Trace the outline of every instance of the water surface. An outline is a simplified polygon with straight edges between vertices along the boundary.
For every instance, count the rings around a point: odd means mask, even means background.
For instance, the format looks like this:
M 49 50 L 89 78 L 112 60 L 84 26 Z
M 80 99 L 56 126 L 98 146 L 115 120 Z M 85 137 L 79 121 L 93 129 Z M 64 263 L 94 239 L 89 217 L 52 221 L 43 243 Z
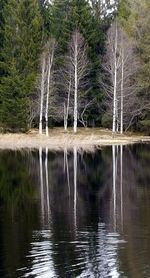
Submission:
M 21 277 L 37 278 L 97 277 L 103 278 L 110 277 L 115 278 L 119 277 L 144 278 L 150 278 L 150 158 L 150 145 L 122 146 L 105 147 L 92 153 L 84 152 L 77 152 L 76 147 L 71 153 L 66 149 L 62 152 L 50 152 L 46 149 L 40 149 L 36 151 L 0 151 L 0 157 L 0 273 L 0 277 L 12 278 Z

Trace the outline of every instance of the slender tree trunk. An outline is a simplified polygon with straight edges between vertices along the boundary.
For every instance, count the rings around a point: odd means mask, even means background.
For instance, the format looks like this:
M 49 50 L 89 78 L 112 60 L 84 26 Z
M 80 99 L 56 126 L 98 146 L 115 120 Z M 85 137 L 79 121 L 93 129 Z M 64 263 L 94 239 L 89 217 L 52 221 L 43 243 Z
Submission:
M 64 174 L 66 170 L 66 160 L 67 150 L 65 146 L 64 148 L 64 163 L 63 161 L 64 165 Z
M 42 219 L 44 222 L 44 190 L 43 175 L 43 169 L 42 154 L 42 149 L 40 146 L 39 151 L 39 159 L 40 173 L 40 182 L 41 196 L 41 207 Z
M 78 148 L 74 147 L 73 158 L 74 156 L 74 221 L 75 231 L 76 233 L 77 223 L 77 149 Z
M 123 230 L 123 147 L 124 146 L 120 145 L 120 194 L 121 210 L 121 222 L 122 232 Z
M 68 91 L 67 102 L 67 107 L 64 101 L 64 128 L 65 132 L 67 132 L 68 124 L 69 109 L 70 101 L 71 87 L 71 75 L 70 78 Z
M 121 108 L 120 123 L 120 133 L 123 134 L 123 99 L 124 95 L 123 97 L 124 89 L 124 47 L 122 43 L 122 55 L 121 70 Z
M 75 59 L 74 63 L 75 73 L 74 71 L 75 77 L 75 83 L 74 98 L 74 133 L 78 132 L 77 131 L 77 115 L 78 113 L 77 102 L 78 94 L 77 96 L 78 92 L 78 75 L 77 70 L 78 64 L 77 66 L 78 62 L 77 60 L 78 52 L 78 46 L 77 37 L 77 33 L 76 35 L 75 50 L 75 57 L 74 55 Z
M 54 45 L 52 45 L 52 51 L 51 55 L 49 52 L 48 66 L 48 70 L 47 81 L 47 88 L 46 103 L 45 117 L 46 127 L 46 136 L 48 136 L 49 135 L 48 130 L 48 115 L 49 103 L 50 87 L 51 71 L 53 62 L 54 54 Z
M 68 190 L 69 196 L 69 205 L 70 203 L 70 178 L 69 171 L 68 158 L 68 153 L 67 151 L 66 158 L 66 163 L 67 177 Z
M 45 53 L 42 58 L 42 70 L 41 85 L 41 89 L 40 104 L 40 114 L 39 129 L 39 134 L 42 134 L 42 125 L 43 111 L 43 107 L 44 95 L 44 91 L 45 75 Z
M 114 229 L 114 233 L 116 230 L 116 147 L 114 144 L 112 147 L 112 155 L 113 171 L 113 219 Z
M 117 48 L 118 42 L 117 44 L 118 37 L 117 22 L 116 23 L 115 38 L 115 44 L 114 59 L 114 85 L 113 100 L 113 125 L 112 129 L 113 135 L 116 131 L 116 118 L 117 102 Z
M 119 102 L 117 98 L 116 103 L 116 132 L 119 132 L 119 112 L 118 114 L 119 106 Z
M 67 110 L 65 100 L 64 103 L 64 131 L 67 132 L 67 111 L 66 113 Z
M 49 220 L 50 214 L 50 208 L 49 193 L 49 185 L 48 170 L 48 148 L 46 148 L 45 153 L 45 169 L 46 183 L 46 194 L 47 208 L 47 220 L 49 221 L 47 221 L 49 224 L 50 218 Z

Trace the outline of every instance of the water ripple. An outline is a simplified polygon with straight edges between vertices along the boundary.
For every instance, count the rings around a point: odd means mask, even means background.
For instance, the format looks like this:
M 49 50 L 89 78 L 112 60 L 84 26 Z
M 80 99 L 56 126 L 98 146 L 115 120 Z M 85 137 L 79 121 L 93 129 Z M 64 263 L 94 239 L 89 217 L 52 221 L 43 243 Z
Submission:
M 70 241 L 66 240 L 59 240 L 56 245 L 53 241 L 53 236 L 50 230 L 44 231 L 35 231 L 33 234 L 33 240 L 30 246 L 30 250 L 27 256 L 28 266 L 18 270 L 22 278 L 32 277 L 39 278 L 49 278 L 62 277 L 59 272 L 60 268 L 64 273 L 64 277 L 76 277 L 80 278 L 87 277 L 103 277 L 116 278 L 120 277 L 119 263 L 118 256 L 118 246 L 125 244 L 125 241 L 121 239 L 119 234 L 115 233 L 108 233 L 103 225 L 99 225 L 97 233 L 85 232 L 82 231 L 77 233 L 75 239 Z M 64 249 L 64 258 L 62 253 Z

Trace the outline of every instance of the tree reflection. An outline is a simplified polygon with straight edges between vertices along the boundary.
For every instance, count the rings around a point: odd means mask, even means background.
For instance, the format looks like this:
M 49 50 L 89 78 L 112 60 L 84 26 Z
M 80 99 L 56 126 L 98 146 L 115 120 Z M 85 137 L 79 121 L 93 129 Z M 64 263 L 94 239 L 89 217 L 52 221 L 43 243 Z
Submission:
M 35 171 L 37 177 L 37 173 L 32 166 L 36 164 L 33 157 L 32 153 L 20 152 L 4 151 L 0 153 L 0 228 L 0 245 L 1 249 L 0 266 L 0 277 L 16 277 L 16 269 L 23 264 L 25 254 L 28 252 L 30 243 L 32 240 L 32 232 L 35 226 L 38 226 L 38 216 L 35 212 L 38 207 L 35 200 L 36 196 L 35 179 L 34 181 Z
M 10 259 L 12 252 L 7 253 L 7 260 L 11 266 L 8 271 L 13 272 L 15 268 L 19 268 L 18 273 L 21 277 L 95 277 L 119 277 L 123 275 L 135 277 L 142 277 L 142 267 L 149 264 L 150 256 L 148 252 L 149 241 L 146 236 L 150 231 L 149 218 L 150 214 L 149 203 L 149 192 L 148 183 L 150 179 L 149 168 L 146 164 L 150 162 L 150 157 L 143 148 L 136 146 L 127 147 L 123 146 L 114 146 L 98 150 L 94 153 L 78 151 L 76 146 L 72 152 L 66 149 L 62 152 L 48 152 L 48 149 L 41 149 L 37 152 L 19 153 L 0 153 L 0 189 L 1 213 L 7 206 L 7 215 L 6 220 L 2 225 L 3 229 L 2 233 L 8 249 L 14 249 L 14 260 Z M 143 247 L 144 243 L 144 258 L 139 255 Z M 11 242 L 17 234 L 14 247 Z M 17 222 L 10 221 L 10 215 L 13 220 L 17 218 Z M 145 231 L 138 228 L 141 224 Z M 137 238 L 143 237 L 142 240 L 137 242 Z M 9 237 L 6 231 L 9 225 Z M 24 256 L 28 257 L 24 264 Z M 146 273 L 150 273 L 148 268 Z M 144 176 L 146 176 L 146 185 Z

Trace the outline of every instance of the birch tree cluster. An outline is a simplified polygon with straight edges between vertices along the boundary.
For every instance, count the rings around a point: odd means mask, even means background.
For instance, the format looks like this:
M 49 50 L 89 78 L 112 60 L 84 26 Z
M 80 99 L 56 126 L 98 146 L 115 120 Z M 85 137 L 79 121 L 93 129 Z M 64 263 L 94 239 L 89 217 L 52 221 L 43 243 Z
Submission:
M 64 125 L 65 131 L 67 131 L 68 121 L 68 115 L 73 116 L 73 129 L 76 134 L 77 130 L 77 126 L 78 120 L 83 121 L 83 125 L 84 124 L 83 115 L 86 104 L 85 101 L 85 90 L 83 94 L 83 90 L 87 87 L 88 83 L 87 77 L 89 73 L 89 68 L 90 66 L 89 61 L 87 55 L 87 46 L 83 37 L 79 30 L 76 29 L 73 33 L 68 48 L 68 54 L 66 57 L 64 76 L 64 83 L 66 91 L 66 100 L 64 97 Z
M 39 129 L 39 133 L 42 134 L 43 132 L 43 116 L 45 120 L 45 131 L 47 137 L 48 135 L 48 120 L 50 109 L 52 110 L 53 106 L 55 102 L 54 87 L 54 69 L 53 71 L 54 63 L 54 56 L 56 48 L 56 43 L 55 39 L 50 39 L 46 44 L 43 52 L 41 56 L 41 73 L 40 100 L 40 109 Z
M 104 74 L 100 76 L 100 82 L 104 89 L 105 93 L 105 97 L 106 113 L 105 117 L 109 115 L 110 121 L 112 121 L 112 133 L 120 132 L 121 134 L 130 127 L 136 116 L 140 115 L 142 113 L 145 103 L 146 102 L 139 102 L 138 95 L 139 88 L 136 76 L 139 70 L 140 63 L 135 51 L 136 46 L 134 41 L 128 38 L 127 34 L 125 33 L 120 24 L 116 19 L 112 24 L 108 31 L 107 35 L 106 48 L 106 53 L 104 56 L 102 66 L 103 66 Z

